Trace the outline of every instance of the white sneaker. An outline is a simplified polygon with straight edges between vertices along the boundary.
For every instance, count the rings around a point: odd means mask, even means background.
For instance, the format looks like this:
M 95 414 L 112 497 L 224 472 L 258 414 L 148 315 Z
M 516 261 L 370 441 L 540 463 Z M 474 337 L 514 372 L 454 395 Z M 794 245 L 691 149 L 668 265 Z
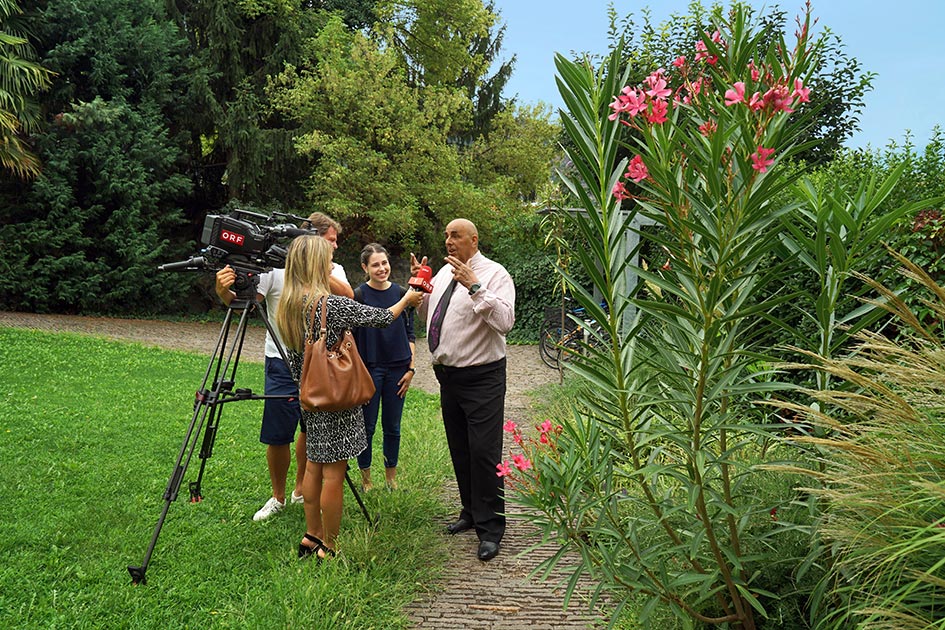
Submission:
M 291 494 L 291 503 L 294 504 L 302 504 L 304 501 L 304 496 L 302 495 L 296 495 L 294 491 L 294 489 Z
M 262 521 L 283 510 L 286 503 L 278 501 L 275 497 L 271 497 L 263 506 L 263 507 L 254 514 L 253 519 L 255 521 Z

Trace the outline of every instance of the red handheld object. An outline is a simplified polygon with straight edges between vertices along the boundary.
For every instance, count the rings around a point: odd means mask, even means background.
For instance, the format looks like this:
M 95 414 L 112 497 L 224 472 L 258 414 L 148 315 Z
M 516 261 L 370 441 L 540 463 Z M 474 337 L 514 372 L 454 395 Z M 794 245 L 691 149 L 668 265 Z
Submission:
M 432 278 L 432 268 L 426 265 L 422 265 L 419 269 L 416 276 L 412 277 L 408 280 L 408 285 L 413 289 L 427 293 L 432 293 L 433 287 L 430 281 Z

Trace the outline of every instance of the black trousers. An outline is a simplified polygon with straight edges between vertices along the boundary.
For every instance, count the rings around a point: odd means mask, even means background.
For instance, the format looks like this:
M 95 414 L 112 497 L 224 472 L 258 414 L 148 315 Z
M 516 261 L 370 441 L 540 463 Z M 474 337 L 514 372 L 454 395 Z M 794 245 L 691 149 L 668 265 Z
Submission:
M 502 458 L 504 413 L 506 386 L 506 358 L 484 365 L 461 368 L 434 365 L 435 374 L 440 385 L 441 407 L 445 431 L 462 504 L 461 516 L 474 524 L 480 540 L 500 542 L 505 530 L 504 480 L 497 475 L 497 466 Z

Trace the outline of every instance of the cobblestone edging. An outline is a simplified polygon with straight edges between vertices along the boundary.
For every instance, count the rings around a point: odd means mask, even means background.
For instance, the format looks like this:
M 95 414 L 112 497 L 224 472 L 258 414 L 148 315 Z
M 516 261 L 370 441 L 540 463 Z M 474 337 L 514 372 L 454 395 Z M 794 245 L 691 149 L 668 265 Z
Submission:
M 486 563 L 477 560 L 478 539 L 472 531 L 448 538 L 450 565 L 445 568 L 442 582 L 432 586 L 429 593 L 408 607 L 407 613 L 414 628 L 422 630 L 574 630 L 605 626 L 602 617 L 588 612 L 586 603 L 578 593 L 574 596 L 568 609 L 563 609 L 564 591 L 561 573 L 553 573 L 547 582 L 529 577 L 541 562 L 557 551 L 553 544 L 525 552 L 541 540 L 536 529 L 514 516 L 518 507 L 509 503 L 510 518 L 499 556 Z M 137 342 L 152 346 L 211 354 L 219 336 L 221 324 L 33 314 L 0 311 L 0 326 L 78 333 Z M 508 386 L 505 415 L 520 424 L 531 424 L 527 392 L 557 381 L 557 374 L 542 364 L 534 346 L 510 346 L 508 357 Z M 413 385 L 429 393 L 438 393 L 438 386 L 430 368 L 426 343 L 417 343 L 417 372 Z M 242 355 L 244 361 L 262 361 L 265 329 L 256 325 L 247 328 Z M 453 513 L 459 513 L 458 491 L 453 481 L 444 488 L 444 500 L 453 506 Z M 445 528 L 445 523 L 436 523 L 437 528 Z

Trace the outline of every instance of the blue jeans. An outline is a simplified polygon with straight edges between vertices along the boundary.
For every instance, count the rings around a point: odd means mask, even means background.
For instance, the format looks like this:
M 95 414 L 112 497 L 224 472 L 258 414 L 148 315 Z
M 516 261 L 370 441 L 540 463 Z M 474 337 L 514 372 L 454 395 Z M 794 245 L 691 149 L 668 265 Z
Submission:
M 397 466 L 399 454 L 402 415 L 405 399 L 398 395 L 399 386 L 398 382 L 407 371 L 409 364 L 392 366 L 386 365 L 368 365 L 376 390 L 374 396 L 363 408 L 366 434 L 368 447 L 357 458 L 360 470 L 371 468 L 372 458 L 372 444 L 377 422 L 379 407 L 381 411 L 381 419 L 383 434 L 383 453 L 385 467 L 391 468 Z

